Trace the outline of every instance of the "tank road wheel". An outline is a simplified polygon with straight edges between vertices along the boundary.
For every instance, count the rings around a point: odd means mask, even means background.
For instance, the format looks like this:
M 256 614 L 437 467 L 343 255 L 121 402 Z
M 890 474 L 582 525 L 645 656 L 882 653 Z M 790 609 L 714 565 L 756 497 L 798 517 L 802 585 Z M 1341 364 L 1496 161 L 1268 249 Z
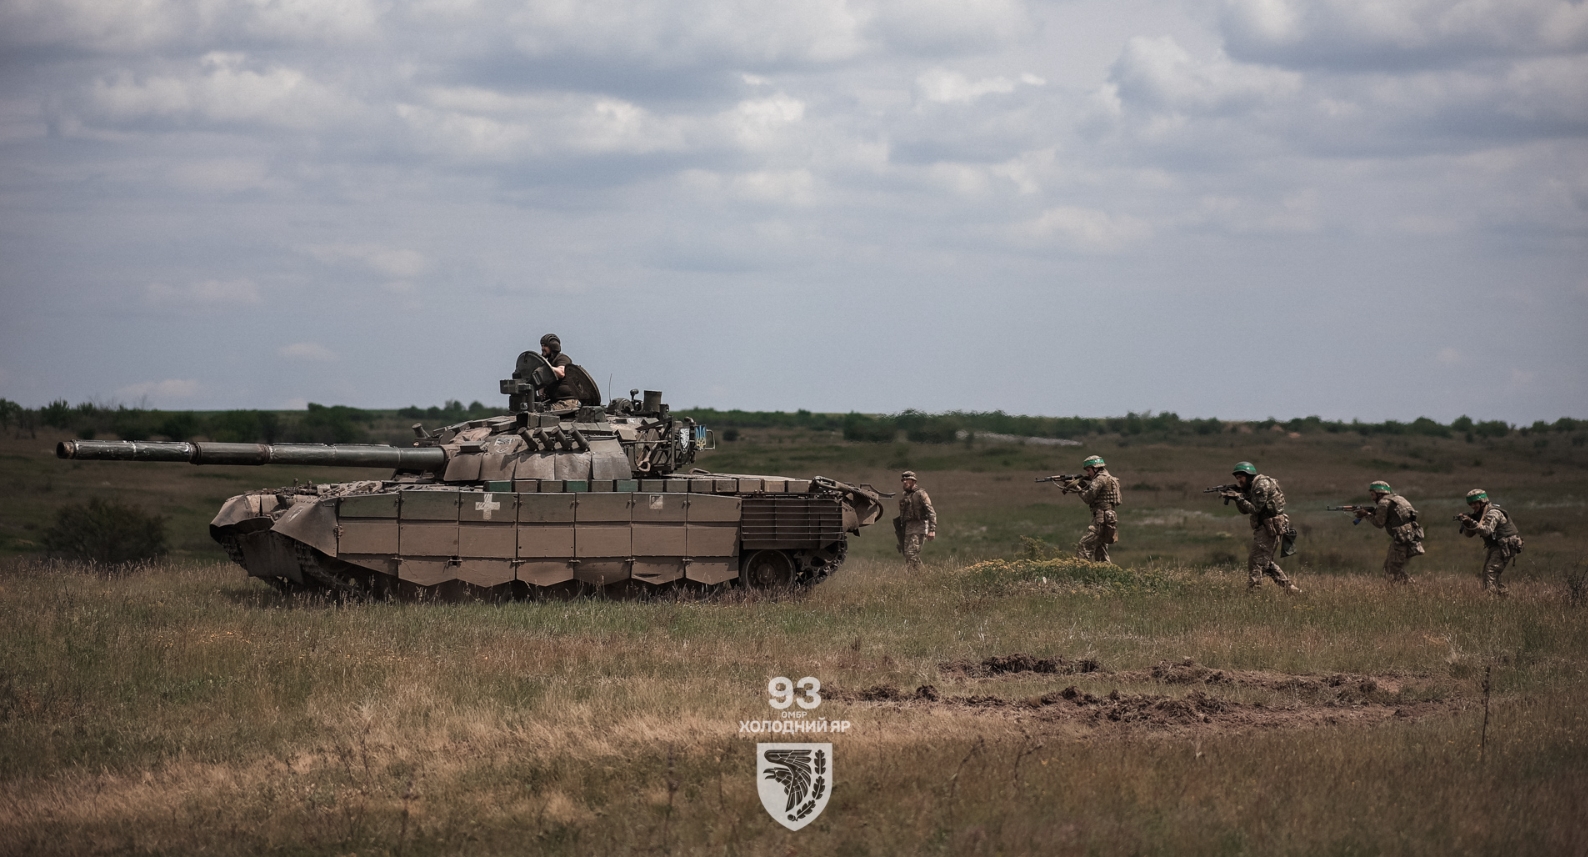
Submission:
M 741 577 L 747 587 L 757 589 L 775 589 L 791 587 L 795 581 L 796 569 L 792 558 L 782 551 L 770 549 L 763 549 L 751 553 L 745 560 L 741 570 Z

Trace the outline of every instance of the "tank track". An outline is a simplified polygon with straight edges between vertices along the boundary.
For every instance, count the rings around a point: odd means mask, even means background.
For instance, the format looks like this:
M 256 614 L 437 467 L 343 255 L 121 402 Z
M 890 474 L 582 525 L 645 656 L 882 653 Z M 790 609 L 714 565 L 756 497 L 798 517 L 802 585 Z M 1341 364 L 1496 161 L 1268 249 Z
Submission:
M 294 546 L 299 568 L 305 582 L 314 589 L 342 600 L 367 600 L 370 596 L 369 590 L 353 575 L 335 568 L 327 562 L 321 553 L 309 545 L 295 541 Z
M 234 535 L 220 535 L 218 540 L 229 559 L 241 567 L 246 568 L 244 557 L 239 540 Z
M 847 557 L 848 541 L 844 539 L 824 549 L 812 551 L 796 551 L 791 554 L 796 566 L 796 574 L 795 585 L 799 587 L 813 586 L 825 580 L 841 567 Z

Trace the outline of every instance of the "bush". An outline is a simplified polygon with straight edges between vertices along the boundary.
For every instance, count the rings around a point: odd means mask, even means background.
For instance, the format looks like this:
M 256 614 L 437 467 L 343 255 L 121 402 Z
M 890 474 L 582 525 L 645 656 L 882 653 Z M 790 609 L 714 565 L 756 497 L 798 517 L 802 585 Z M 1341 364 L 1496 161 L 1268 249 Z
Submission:
M 341 405 L 329 406 L 309 403 L 303 417 L 288 430 L 288 440 L 294 442 L 317 443 L 350 443 L 364 440 L 367 436 L 365 426 L 372 421 L 372 416 L 364 411 Z
M 43 544 L 50 553 L 99 565 L 120 565 L 159 557 L 167 552 L 164 516 L 149 514 L 133 506 L 95 498 L 84 504 L 70 504 L 59 509 L 54 523 L 43 535 Z

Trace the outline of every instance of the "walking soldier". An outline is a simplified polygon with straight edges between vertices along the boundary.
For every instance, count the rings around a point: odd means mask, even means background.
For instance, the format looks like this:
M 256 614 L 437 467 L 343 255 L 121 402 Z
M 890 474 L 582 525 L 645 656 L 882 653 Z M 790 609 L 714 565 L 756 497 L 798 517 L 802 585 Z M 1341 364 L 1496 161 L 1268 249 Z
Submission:
M 1384 564 L 1385 577 L 1392 583 L 1411 583 L 1405 569 L 1410 559 L 1427 553 L 1421 543 L 1426 533 L 1417 521 L 1417 512 L 1405 498 L 1395 493 L 1385 481 L 1375 481 L 1368 486 L 1376 504 L 1370 509 L 1357 508 L 1356 513 L 1357 518 L 1366 520 L 1377 528 L 1386 530 L 1392 539 Z
M 1461 533 L 1468 537 L 1481 536 L 1487 548 L 1482 574 L 1484 591 L 1492 595 L 1504 597 L 1507 593 L 1506 585 L 1500 580 L 1502 572 L 1523 547 L 1523 541 L 1516 526 L 1507 513 L 1491 501 L 1484 489 L 1474 489 L 1465 496 L 1471 512 L 1457 517 Z
M 934 540 L 937 526 L 937 517 L 930 498 L 925 490 L 918 487 L 916 475 L 913 471 L 904 471 L 901 475 L 902 493 L 899 502 L 899 516 L 895 520 L 895 528 L 900 540 L 899 547 L 905 559 L 907 571 L 921 571 L 920 552 L 924 541 Z
M 1248 563 L 1248 590 L 1258 588 L 1263 574 L 1271 577 L 1279 587 L 1291 593 L 1301 592 L 1274 560 L 1275 553 L 1285 546 L 1284 556 L 1291 554 L 1294 536 L 1288 516 L 1284 513 L 1285 499 L 1278 483 L 1271 477 L 1259 474 L 1253 464 L 1242 460 L 1233 467 L 1234 484 L 1220 493 L 1228 500 L 1234 500 L 1239 510 L 1249 516 L 1253 534 Z
M 1053 481 L 1059 482 L 1063 493 L 1077 493 L 1090 509 L 1091 521 L 1086 532 L 1077 545 L 1077 554 L 1080 559 L 1104 563 L 1111 562 L 1108 547 L 1118 541 L 1118 521 L 1116 509 L 1123 502 L 1119 480 L 1107 472 L 1106 463 L 1102 457 L 1093 455 L 1083 461 L 1084 475 L 1066 480 L 1062 477 L 1053 477 Z

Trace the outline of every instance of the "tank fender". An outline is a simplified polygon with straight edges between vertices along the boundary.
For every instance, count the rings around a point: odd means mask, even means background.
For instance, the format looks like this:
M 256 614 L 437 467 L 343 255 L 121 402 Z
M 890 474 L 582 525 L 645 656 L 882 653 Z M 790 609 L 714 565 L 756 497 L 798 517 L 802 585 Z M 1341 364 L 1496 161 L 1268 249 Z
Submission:
M 234 526 L 250 519 L 266 516 L 273 510 L 276 504 L 275 495 L 245 494 L 232 497 L 225 502 L 210 524 L 212 528 Z
M 328 556 L 336 556 L 338 543 L 336 506 L 337 502 L 333 497 L 317 501 L 297 503 L 283 515 L 272 527 L 273 531 L 319 550 Z

